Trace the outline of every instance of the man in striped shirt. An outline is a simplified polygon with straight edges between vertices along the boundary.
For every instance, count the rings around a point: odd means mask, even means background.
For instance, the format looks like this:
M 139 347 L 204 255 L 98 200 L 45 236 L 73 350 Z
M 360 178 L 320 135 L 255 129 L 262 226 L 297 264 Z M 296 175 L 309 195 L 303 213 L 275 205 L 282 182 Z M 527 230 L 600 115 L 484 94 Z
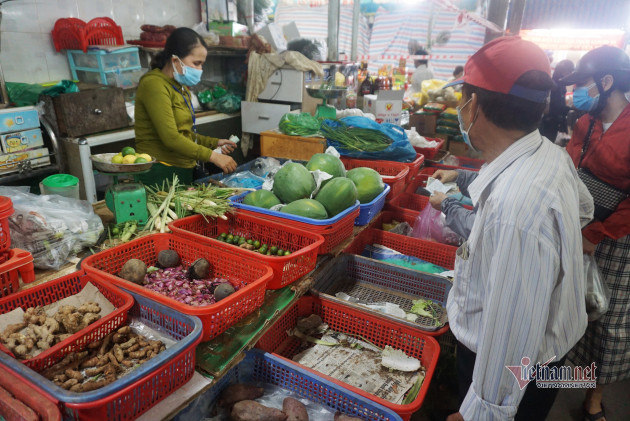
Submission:
M 583 189 L 567 152 L 550 142 L 545 141 L 537 130 L 552 84 L 548 58 L 539 47 L 518 37 L 502 37 L 487 44 L 469 59 L 464 70 L 462 97 L 458 113 L 462 134 L 471 147 L 482 151 L 487 163 L 468 187 L 476 212 L 470 236 L 457 252 L 454 285 L 450 292 L 447 307 L 451 328 L 458 341 L 457 362 L 461 404 L 459 412 L 450 416 L 447 420 L 544 420 L 554 401 L 557 389 L 537 388 L 533 381 L 523 390 L 507 366 L 521 366 L 522 361 L 551 362 L 551 366 L 562 366 L 566 354 L 584 333 L 587 323 L 580 220 L 591 220 L 593 210 L 592 197 Z

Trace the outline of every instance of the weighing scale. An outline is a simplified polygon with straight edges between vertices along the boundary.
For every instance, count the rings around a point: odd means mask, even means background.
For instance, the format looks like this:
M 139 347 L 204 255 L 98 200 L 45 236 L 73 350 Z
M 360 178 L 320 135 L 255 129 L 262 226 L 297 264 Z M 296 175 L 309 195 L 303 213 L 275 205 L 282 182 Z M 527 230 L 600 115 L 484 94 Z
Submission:
M 330 99 L 335 99 L 342 96 L 346 92 L 346 88 L 342 87 L 338 87 L 322 88 L 322 86 L 307 86 L 306 90 L 309 95 L 314 98 L 322 99 L 323 103 L 317 106 L 317 110 L 315 116 L 317 118 L 321 118 L 336 119 L 336 109 L 332 106 L 328 105 L 327 102 Z
M 128 173 L 122 173 L 118 172 L 114 173 L 101 172 L 102 174 L 113 177 L 113 182 L 108 188 L 105 194 L 105 203 L 115 216 L 115 220 L 117 224 L 128 221 L 133 220 L 137 221 L 139 226 L 145 225 L 148 219 L 147 201 L 146 199 L 147 195 L 144 185 L 140 182 L 134 179 L 121 181 L 118 177 L 125 176 L 132 176 L 148 172 L 148 170 Z

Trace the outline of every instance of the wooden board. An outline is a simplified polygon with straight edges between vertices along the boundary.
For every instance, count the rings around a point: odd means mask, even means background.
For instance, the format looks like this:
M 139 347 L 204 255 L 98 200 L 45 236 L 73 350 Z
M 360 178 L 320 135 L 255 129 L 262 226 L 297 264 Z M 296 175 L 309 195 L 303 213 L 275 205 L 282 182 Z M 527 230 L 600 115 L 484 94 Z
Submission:
M 315 153 L 324 153 L 327 146 L 326 138 L 316 137 L 310 137 L 290 136 L 274 131 L 266 131 L 261 133 L 261 156 L 266 156 L 289 159 L 308 161 Z

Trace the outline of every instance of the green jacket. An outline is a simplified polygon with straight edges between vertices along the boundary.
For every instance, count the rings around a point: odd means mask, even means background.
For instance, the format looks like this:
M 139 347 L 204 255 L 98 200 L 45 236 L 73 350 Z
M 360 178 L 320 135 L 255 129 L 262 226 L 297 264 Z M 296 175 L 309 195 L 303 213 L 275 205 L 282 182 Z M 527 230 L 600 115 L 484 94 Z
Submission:
M 196 161 L 208 162 L 213 149 L 217 147 L 218 139 L 194 133 L 191 113 L 180 91 L 186 96 L 186 101 L 190 102 L 188 89 L 167 76 L 159 69 L 153 69 L 142 77 L 137 88 L 135 106 L 135 138 L 137 153 L 145 153 L 154 156 L 157 160 L 173 166 L 185 168 L 194 168 Z M 195 141 L 195 135 L 197 139 L 197 145 Z

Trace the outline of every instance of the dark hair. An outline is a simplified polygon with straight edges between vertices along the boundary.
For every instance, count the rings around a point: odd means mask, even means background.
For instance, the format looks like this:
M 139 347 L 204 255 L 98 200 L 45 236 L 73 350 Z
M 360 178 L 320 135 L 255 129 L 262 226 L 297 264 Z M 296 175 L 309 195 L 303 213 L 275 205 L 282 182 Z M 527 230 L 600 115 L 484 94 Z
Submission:
M 613 76 L 613 84 L 609 91 L 611 92 L 617 90 L 623 93 L 630 91 L 630 73 L 626 71 L 618 70 L 611 70 L 613 71 L 602 72 L 598 73 L 593 76 L 595 80 L 601 80 L 604 76 L 609 75 Z
M 462 90 L 463 95 L 468 99 L 475 92 L 479 106 L 487 119 L 496 126 L 508 130 L 518 130 L 530 132 L 538 128 L 547 104 L 534 102 L 513 95 L 494 92 L 464 83 Z M 522 75 L 515 83 L 520 86 L 538 90 L 550 90 L 554 85 L 549 75 L 542 71 L 532 70 Z
M 459 65 L 457 66 L 456 66 L 453 72 L 453 77 L 454 77 L 463 72 L 464 68 L 463 66 Z
M 195 31 L 189 28 L 181 27 L 171 33 L 167 39 L 163 50 L 156 54 L 151 63 L 151 68 L 153 69 L 158 68 L 163 69 L 173 55 L 183 58 L 189 55 L 192 50 L 197 46 L 200 45 L 207 49 L 208 48 L 202 37 Z
M 420 65 L 426 65 L 428 64 L 428 60 L 426 59 L 419 59 L 414 61 L 416 62 L 415 63 L 416 67 Z M 414 55 L 420 55 L 422 56 L 429 55 L 429 54 L 426 50 L 422 49 L 419 49 L 415 51 Z
M 568 75 L 574 71 L 575 67 L 574 63 L 570 60 L 566 59 L 568 60 L 563 60 L 558 63 L 555 68 L 553 75 L 553 81 L 557 81 L 563 77 Z

